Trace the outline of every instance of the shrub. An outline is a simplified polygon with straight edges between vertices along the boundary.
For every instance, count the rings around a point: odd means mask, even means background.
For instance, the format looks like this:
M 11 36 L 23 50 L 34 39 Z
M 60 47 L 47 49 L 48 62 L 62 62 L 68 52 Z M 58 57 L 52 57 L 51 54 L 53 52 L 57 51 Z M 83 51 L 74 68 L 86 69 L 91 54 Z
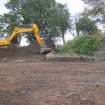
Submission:
M 102 40 L 102 38 L 98 36 L 83 36 L 75 38 L 71 41 L 66 42 L 64 46 L 61 48 L 59 50 L 60 53 L 66 53 L 70 54 L 73 53 L 81 55 L 94 55 L 94 54 L 96 50 L 99 46 Z

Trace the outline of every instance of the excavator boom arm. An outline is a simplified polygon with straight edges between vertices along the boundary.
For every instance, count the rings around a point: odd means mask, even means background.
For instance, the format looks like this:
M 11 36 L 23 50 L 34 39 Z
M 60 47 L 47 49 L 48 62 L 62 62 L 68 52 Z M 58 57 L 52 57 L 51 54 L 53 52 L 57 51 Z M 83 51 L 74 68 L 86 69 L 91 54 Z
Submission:
M 8 38 L 1 40 L 0 41 L 1 44 L 0 45 L 10 45 L 13 39 L 17 37 L 19 34 L 19 33 L 32 32 L 33 32 L 38 44 L 42 47 L 45 45 L 43 38 L 41 38 L 41 35 L 38 27 L 35 23 L 34 25 L 33 23 L 32 28 L 22 28 L 16 27 L 13 32 L 12 35 L 11 34 Z
M 36 24 L 32 24 L 32 28 L 22 28 L 16 27 L 13 32 L 12 35 L 11 34 L 8 38 L 4 39 L 1 39 L 0 42 L 0 46 L 8 46 L 12 44 L 12 40 L 14 40 L 19 34 L 20 33 L 29 32 L 33 32 L 38 44 L 39 44 L 41 50 L 40 51 L 41 54 L 46 53 L 51 51 L 51 48 L 46 48 L 45 43 L 43 38 L 41 38 L 41 36 L 40 31 L 37 25 Z
M 16 27 L 13 32 L 12 35 L 8 38 L 11 42 L 15 37 L 17 37 L 19 33 L 30 32 L 34 31 L 33 30 L 32 28 L 20 28 Z

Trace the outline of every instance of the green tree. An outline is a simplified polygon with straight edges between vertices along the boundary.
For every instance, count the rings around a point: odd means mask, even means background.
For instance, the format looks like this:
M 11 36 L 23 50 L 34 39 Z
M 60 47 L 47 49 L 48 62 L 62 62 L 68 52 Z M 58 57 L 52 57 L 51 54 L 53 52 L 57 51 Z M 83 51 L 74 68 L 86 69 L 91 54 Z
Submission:
M 5 21 L 3 22 L 9 25 L 6 25 L 6 28 L 8 32 L 11 32 L 15 26 L 30 26 L 35 20 L 35 16 L 39 17 L 38 18 L 38 24 L 40 28 L 41 21 L 44 20 L 42 19 L 46 20 L 47 26 L 46 25 L 46 30 L 48 30 L 50 38 L 51 37 L 53 37 L 62 36 L 64 41 L 64 35 L 68 28 L 70 28 L 69 14 L 68 10 L 65 5 L 60 4 L 55 2 L 55 0 L 10 0 L 6 5 L 6 9 L 7 7 L 9 9 L 9 13 L 3 15 L 5 16 L 3 17 Z
M 89 12 L 90 14 L 92 16 L 98 17 L 96 19 L 97 22 L 105 23 L 105 4 L 104 0 L 81 0 L 85 2 L 83 3 L 89 4 L 90 7 L 91 5 L 92 9 L 91 8 Z M 100 19 L 100 17 L 101 17 L 101 18 Z
M 4 17 L 1 15 L 0 16 L 0 31 L 4 31 L 6 29 L 6 25 Z
M 76 30 L 78 34 L 79 37 L 79 33 L 82 32 L 86 34 L 90 34 L 89 35 L 97 33 L 97 29 L 98 30 L 95 22 L 90 19 L 87 17 L 83 17 L 79 19 L 78 23 L 76 23 Z
M 63 43 L 65 43 L 65 37 L 64 36 L 68 29 L 70 29 L 71 24 L 71 20 L 69 19 L 69 15 L 70 17 L 67 7 L 66 9 L 66 5 L 58 4 L 57 4 L 54 16 L 57 17 L 55 19 L 55 23 L 53 25 L 55 26 L 53 28 L 55 27 L 58 32 L 59 36 L 60 34 L 63 40 Z M 53 22 L 53 21 L 52 20 L 52 22 Z M 55 30 L 53 30 L 53 31 L 54 31 Z
M 104 0 L 81 0 L 85 2 L 83 3 L 89 4 L 93 6 L 95 6 L 97 4 L 103 4 L 104 2 Z

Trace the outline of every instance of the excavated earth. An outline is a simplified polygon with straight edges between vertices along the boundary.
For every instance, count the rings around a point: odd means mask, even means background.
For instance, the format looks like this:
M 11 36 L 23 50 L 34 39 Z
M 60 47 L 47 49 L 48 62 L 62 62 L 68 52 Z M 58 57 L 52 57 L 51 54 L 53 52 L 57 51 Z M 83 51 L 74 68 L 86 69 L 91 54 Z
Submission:
M 105 62 L 81 62 L 77 61 L 73 62 L 72 61 L 68 62 L 60 61 L 46 61 L 45 59 L 45 55 L 40 55 L 34 46 L 30 46 L 32 47 L 17 48 L 13 47 L 7 48 L 0 48 L 0 105 L 105 105 Z

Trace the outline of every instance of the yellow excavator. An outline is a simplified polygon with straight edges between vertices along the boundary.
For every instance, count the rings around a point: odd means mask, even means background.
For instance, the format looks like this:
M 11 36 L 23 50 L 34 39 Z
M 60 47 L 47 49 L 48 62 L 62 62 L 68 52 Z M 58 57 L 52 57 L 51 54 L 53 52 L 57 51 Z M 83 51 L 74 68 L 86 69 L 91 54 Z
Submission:
M 32 32 L 34 33 L 36 39 L 38 44 L 40 47 L 40 53 L 42 54 L 47 53 L 51 51 L 51 48 L 47 48 L 46 44 L 45 46 L 45 41 L 44 40 L 41 36 L 40 31 L 37 25 L 38 24 L 35 24 L 33 23 L 31 28 L 22 28 L 16 27 L 13 32 L 12 35 L 11 35 L 8 37 L 4 39 L 0 39 L 0 46 L 9 46 L 13 44 L 12 41 L 20 34 L 18 33 Z

